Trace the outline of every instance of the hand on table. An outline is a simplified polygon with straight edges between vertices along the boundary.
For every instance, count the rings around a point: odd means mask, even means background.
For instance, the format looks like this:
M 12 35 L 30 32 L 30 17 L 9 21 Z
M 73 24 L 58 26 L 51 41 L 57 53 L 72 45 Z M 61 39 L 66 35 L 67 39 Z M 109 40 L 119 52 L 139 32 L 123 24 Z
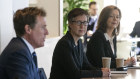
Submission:
M 110 70 L 109 68 L 104 68 L 100 69 L 102 70 L 102 76 L 105 77 L 109 77 L 111 75 Z
M 131 66 L 136 64 L 136 59 L 133 57 L 129 58 L 124 62 L 125 67 L 126 66 Z

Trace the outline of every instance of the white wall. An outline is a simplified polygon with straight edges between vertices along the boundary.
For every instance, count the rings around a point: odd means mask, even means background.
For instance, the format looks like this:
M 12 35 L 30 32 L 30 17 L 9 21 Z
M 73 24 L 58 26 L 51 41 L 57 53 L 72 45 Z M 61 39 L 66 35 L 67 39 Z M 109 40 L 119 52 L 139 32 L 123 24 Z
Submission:
M 15 33 L 13 27 L 13 15 L 14 13 L 17 9 L 27 7 L 29 4 L 29 0 L 0 0 L 0 12 L 1 10 L 0 15 L 0 29 L 1 27 L 0 32 L 0 52 L 2 52 L 5 47 L 9 42 L 11 39 L 11 38 L 15 36 Z
M 110 5 L 116 5 L 116 0 L 104 0 L 104 7 Z
M 1 41 L 0 39 L 1 44 L 0 42 L 1 45 L 0 46 L 1 52 L 3 50 L 10 40 L 12 36 L 12 30 L 10 29 L 13 29 L 13 25 L 12 20 L 13 16 L 11 15 L 13 15 L 12 10 L 12 0 L 0 0 L 0 12 L 1 10 L 0 15 L 0 29 L 1 27 L 0 31 L 0 35 Z
M 12 0 L 14 2 L 12 3 L 13 9 L 14 13 L 15 12 L 19 9 L 22 9 L 29 6 L 29 0 Z
M 45 46 L 37 49 L 35 50 L 37 54 L 38 59 L 38 63 L 39 69 L 40 67 L 44 68 L 47 78 L 51 77 L 50 76 L 51 69 L 52 63 L 52 58 L 54 49 L 56 45 L 56 44 L 61 37 L 54 37 L 56 38 L 52 38 L 46 39 L 45 44 Z
M 139 10 L 140 6 L 139 7 L 140 3 L 139 5 L 140 1 L 140 0 L 135 0 L 131 1 L 125 0 L 117 0 L 118 2 L 117 1 L 117 5 L 121 10 L 122 14 L 121 25 L 121 32 L 119 33 L 123 34 L 127 33 L 126 34 L 132 33 L 131 32 L 134 26 L 136 21 L 140 21 L 140 14 Z
M 99 4 L 99 8 L 98 13 L 99 15 L 104 6 L 104 0 L 94 0 L 98 3 L 96 4 Z

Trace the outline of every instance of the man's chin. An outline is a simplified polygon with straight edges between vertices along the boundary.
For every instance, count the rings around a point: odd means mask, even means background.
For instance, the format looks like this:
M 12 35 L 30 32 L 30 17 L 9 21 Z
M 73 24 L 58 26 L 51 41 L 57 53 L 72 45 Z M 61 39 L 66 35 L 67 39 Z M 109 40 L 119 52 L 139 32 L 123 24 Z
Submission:
M 85 34 L 80 34 L 79 37 L 81 37 Z
M 45 45 L 43 44 L 42 44 L 37 47 L 38 48 L 43 47 Z

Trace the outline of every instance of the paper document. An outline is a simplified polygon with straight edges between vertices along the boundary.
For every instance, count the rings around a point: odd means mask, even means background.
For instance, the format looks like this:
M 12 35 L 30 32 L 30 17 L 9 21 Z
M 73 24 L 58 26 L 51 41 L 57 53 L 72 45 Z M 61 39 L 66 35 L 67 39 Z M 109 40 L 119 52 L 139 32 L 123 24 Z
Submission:
M 127 74 L 127 71 L 111 71 L 111 74 Z

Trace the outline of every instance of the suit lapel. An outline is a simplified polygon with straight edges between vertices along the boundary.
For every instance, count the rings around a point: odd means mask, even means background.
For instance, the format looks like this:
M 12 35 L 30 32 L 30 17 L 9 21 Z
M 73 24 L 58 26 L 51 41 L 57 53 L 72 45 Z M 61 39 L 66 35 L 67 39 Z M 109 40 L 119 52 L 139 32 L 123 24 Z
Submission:
M 30 52 L 28 47 L 23 40 L 19 37 L 16 38 L 18 39 L 26 46 L 23 46 L 27 49 L 25 50 L 28 50 L 28 53 L 27 53 L 30 63 L 29 62 L 30 66 L 29 68 L 31 68 L 28 70 L 32 70 L 30 72 L 32 73 L 29 73 L 33 76 L 31 77 L 35 77 L 32 79 L 40 79 L 38 72 L 33 59 L 31 53 L 32 52 Z

